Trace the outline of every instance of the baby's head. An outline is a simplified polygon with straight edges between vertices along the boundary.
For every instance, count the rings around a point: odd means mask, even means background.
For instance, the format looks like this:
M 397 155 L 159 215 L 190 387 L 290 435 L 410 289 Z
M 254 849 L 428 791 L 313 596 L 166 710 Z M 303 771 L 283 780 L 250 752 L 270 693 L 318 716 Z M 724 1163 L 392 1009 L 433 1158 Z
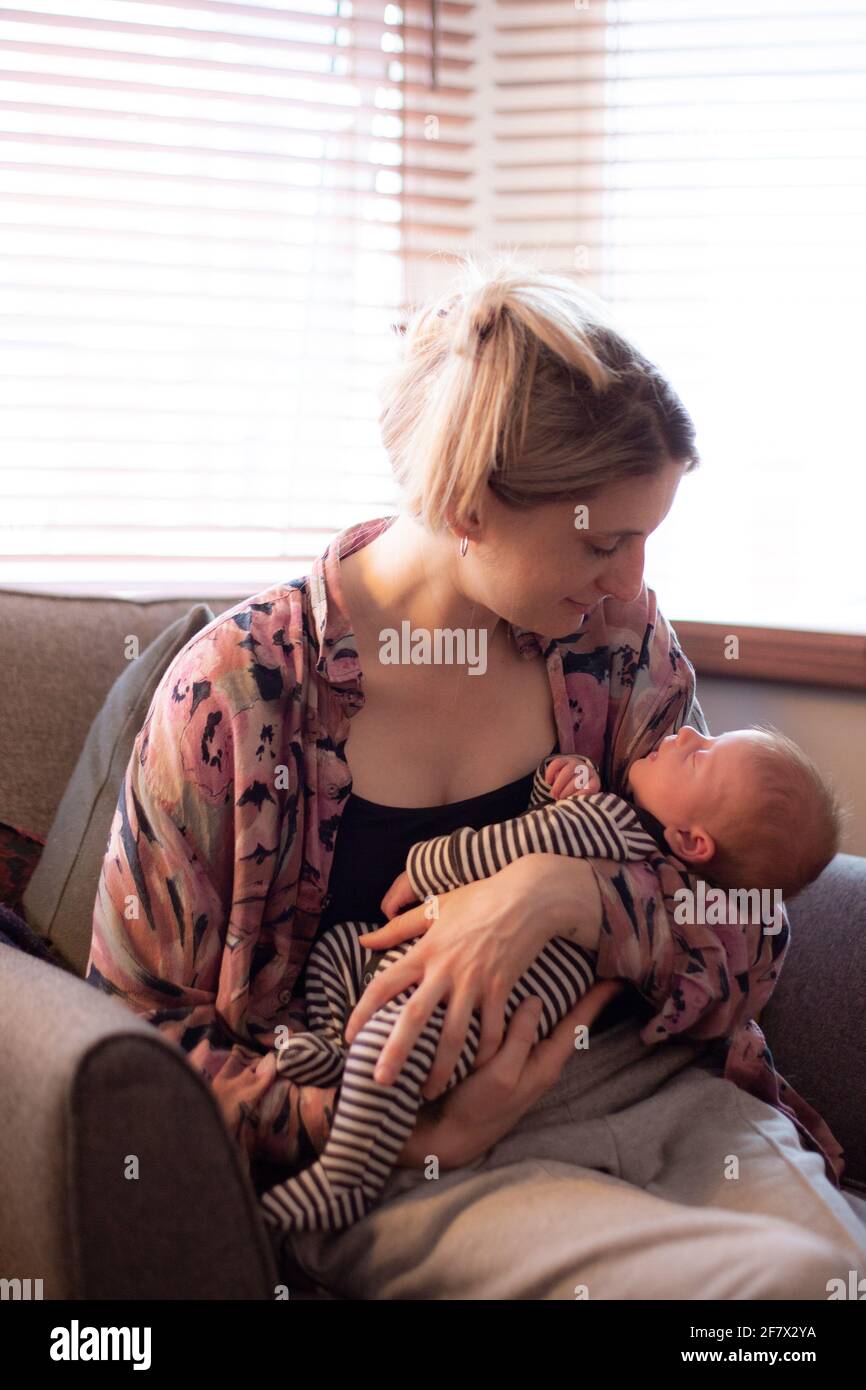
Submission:
M 665 827 L 665 838 L 673 854 L 687 864 L 693 873 L 722 888 L 779 889 L 786 901 L 815 880 L 838 851 L 845 810 L 816 766 L 793 741 L 773 727 L 756 727 L 709 737 L 686 725 L 677 734 L 665 737 L 651 754 L 631 764 L 625 792 Z

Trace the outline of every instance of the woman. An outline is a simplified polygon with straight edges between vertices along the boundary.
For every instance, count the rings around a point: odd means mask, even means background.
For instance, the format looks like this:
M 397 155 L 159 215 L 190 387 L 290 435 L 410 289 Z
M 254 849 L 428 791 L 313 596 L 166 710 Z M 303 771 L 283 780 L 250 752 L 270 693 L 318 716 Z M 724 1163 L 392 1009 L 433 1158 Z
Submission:
M 100 881 L 88 979 L 121 995 L 183 1047 L 213 1090 L 259 1185 L 309 1164 L 328 1137 L 336 1093 L 280 1077 L 279 1036 L 305 1026 L 303 967 L 316 932 L 335 919 L 381 922 L 411 843 L 461 826 L 490 824 L 525 810 L 534 767 L 554 747 L 591 756 L 611 789 L 622 791 L 630 763 L 686 724 L 706 731 L 690 668 L 643 581 L 644 541 L 671 509 L 681 477 L 697 463 L 692 422 L 669 385 L 611 326 L 600 303 L 565 280 L 504 263 L 486 274 L 468 261 L 464 281 L 410 323 L 403 362 L 387 385 L 380 423 L 405 501 L 400 515 L 354 526 L 337 537 L 306 578 L 275 586 L 218 618 L 182 652 L 162 680 L 130 760 Z M 377 1208 L 344 1233 L 295 1236 L 283 1276 L 301 1271 L 333 1293 L 360 1298 L 827 1298 L 827 1281 L 866 1267 L 866 1232 L 838 1190 L 839 1149 L 825 1124 L 777 1076 L 752 1018 L 772 991 L 788 941 L 754 926 L 672 928 L 672 894 L 689 879 L 669 856 L 651 867 L 535 854 L 402 915 L 371 939 L 376 949 L 424 933 L 405 959 L 377 975 L 352 1016 L 348 1038 L 378 1006 L 413 982 L 418 986 L 381 1061 L 396 1071 L 438 1001 L 448 1001 L 443 1034 L 425 1093 L 431 1100 L 450 1075 L 472 1010 L 481 1010 L 482 1040 L 476 1072 L 421 1117 Z M 569 935 L 597 954 L 598 983 L 547 1041 L 533 1046 L 534 1018 L 527 1002 L 503 1037 L 503 1004 L 514 982 L 553 935 Z M 480 661 L 417 660 L 419 639 L 463 635 Z M 402 661 L 386 660 L 396 632 L 404 644 Z M 640 969 L 641 995 L 619 979 Z

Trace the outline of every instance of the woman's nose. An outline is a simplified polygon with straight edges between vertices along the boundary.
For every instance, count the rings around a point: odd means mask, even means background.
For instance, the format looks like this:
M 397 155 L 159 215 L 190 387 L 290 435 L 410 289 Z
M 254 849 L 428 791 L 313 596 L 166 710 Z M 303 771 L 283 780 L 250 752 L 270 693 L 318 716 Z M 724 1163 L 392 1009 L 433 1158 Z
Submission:
M 599 577 L 599 587 L 604 586 L 606 592 L 623 602 L 628 602 L 637 598 L 643 585 L 644 567 L 644 544 L 635 544 L 626 548 L 621 556 L 617 556 Z

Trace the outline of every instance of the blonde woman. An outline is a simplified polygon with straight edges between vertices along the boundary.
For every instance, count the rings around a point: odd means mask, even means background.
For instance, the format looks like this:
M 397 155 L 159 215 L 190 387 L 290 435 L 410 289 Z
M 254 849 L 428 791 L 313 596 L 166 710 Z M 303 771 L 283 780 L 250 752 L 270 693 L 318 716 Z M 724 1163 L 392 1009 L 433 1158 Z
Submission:
M 388 899 L 412 843 L 459 828 L 497 823 L 524 811 L 536 765 L 552 751 L 592 758 L 605 787 L 624 795 L 630 766 L 673 733 L 685 757 L 705 727 L 692 670 L 643 579 L 644 543 L 672 508 L 682 477 L 699 463 L 691 418 L 663 375 L 616 330 L 602 304 L 570 281 L 505 259 L 485 267 L 469 257 L 449 293 L 415 313 L 405 332 L 402 361 L 383 389 L 382 434 L 403 494 L 400 513 L 342 531 L 303 579 L 278 584 L 222 615 L 184 649 L 162 680 L 130 760 L 99 885 L 88 979 L 119 994 L 177 1042 L 209 1082 L 259 1189 L 310 1165 L 328 1140 L 338 1090 L 293 1082 L 280 1073 L 281 1037 L 306 1029 L 304 966 L 316 934 L 335 921 L 390 922 L 365 940 L 376 951 L 420 935 L 406 956 L 374 975 L 349 1022 L 347 1042 L 387 999 L 415 987 L 382 1055 L 380 1081 L 395 1077 L 434 1009 L 445 1002 L 444 1028 L 424 1094 L 432 1101 L 451 1075 L 474 1010 L 482 1027 L 476 1071 L 422 1113 L 376 1208 L 345 1231 L 297 1233 L 281 1252 L 281 1275 L 351 1299 L 827 1298 L 829 1280 L 866 1272 L 866 1231 L 838 1189 L 845 1160 L 827 1125 L 779 1076 L 753 1017 L 772 993 L 788 944 L 788 925 L 675 926 L 672 894 L 693 881 L 670 853 L 640 864 L 535 853 L 394 917 Z M 503 1028 L 511 987 L 555 935 L 597 952 L 595 985 L 546 1041 L 538 1043 L 531 1001 Z M 131 894 L 142 904 L 137 918 L 123 911 Z

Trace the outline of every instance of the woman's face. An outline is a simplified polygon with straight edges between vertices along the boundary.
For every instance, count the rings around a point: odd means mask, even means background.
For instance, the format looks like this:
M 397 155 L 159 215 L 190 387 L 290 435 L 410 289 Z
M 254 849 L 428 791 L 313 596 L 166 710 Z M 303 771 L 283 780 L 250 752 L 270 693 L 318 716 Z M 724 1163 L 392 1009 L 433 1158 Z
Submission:
M 469 535 L 472 543 L 459 568 L 467 595 L 509 622 L 549 637 L 567 637 L 580 627 L 586 614 L 608 595 L 625 602 L 636 599 L 642 588 L 646 539 L 668 515 L 685 468 L 681 464 L 670 463 L 653 477 L 638 477 L 610 486 L 586 503 L 584 519 L 579 493 L 572 501 L 548 503 L 520 510 L 508 506 L 488 490 L 483 526 Z

